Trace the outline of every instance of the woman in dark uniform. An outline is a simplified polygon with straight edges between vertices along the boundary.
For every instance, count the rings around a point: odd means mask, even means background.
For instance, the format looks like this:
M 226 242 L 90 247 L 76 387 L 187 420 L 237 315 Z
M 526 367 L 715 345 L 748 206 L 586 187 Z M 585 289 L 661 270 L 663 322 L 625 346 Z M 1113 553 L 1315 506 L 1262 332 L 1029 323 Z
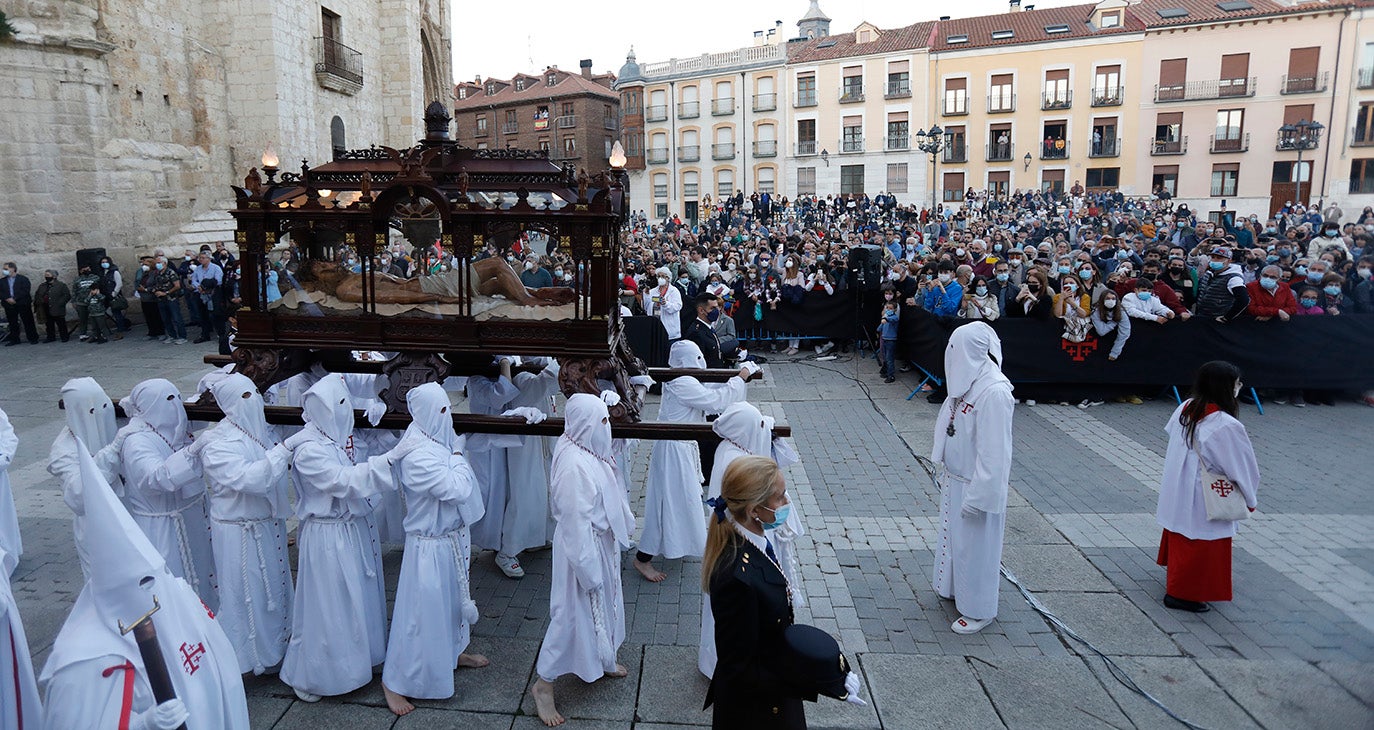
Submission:
M 841 674 L 839 683 L 797 677 L 794 649 L 785 642 L 784 631 L 794 623 L 790 588 L 763 529 L 782 525 L 790 508 L 782 471 L 772 459 L 750 456 L 735 459 L 724 473 L 721 496 L 710 501 L 713 509 L 703 562 L 703 588 L 708 591 L 715 624 L 715 640 L 718 659 L 705 704 L 713 707 L 713 729 L 733 728 L 799 730 L 807 728 L 802 700 L 814 701 L 823 693 L 860 705 L 858 677 L 851 673 Z

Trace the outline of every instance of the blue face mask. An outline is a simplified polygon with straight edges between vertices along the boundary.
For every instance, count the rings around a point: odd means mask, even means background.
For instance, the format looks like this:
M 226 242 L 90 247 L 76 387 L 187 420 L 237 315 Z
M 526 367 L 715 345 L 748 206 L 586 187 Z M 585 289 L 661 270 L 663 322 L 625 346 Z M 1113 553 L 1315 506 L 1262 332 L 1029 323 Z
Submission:
M 763 527 L 768 530 L 775 530 L 779 528 L 785 523 L 790 511 L 790 504 L 786 504 L 774 511 L 774 520 L 770 522 L 762 523 Z
M 1130 258 L 1130 252 L 1124 249 L 1118 251 L 1116 255 L 1118 259 L 1124 260 Z
M 1000 282 L 1007 282 L 1009 279 L 1009 273 L 1004 272 L 996 274 L 996 279 Z
M 975 291 L 978 296 L 986 296 L 988 291 L 987 286 L 978 286 Z
M 1305 275 L 1309 282 L 1319 282 L 1323 276 L 1323 272 L 1312 271 L 1308 270 Z
M 1153 295 L 1153 293 L 1149 291 L 1138 291 L 1137 296 L 1140 301 L 1150 301 Z
M 1069 266 L 1058 266 L 1058 272 L 1062 275 L 1069 274 L 1071 270 Z
M 993 249 L 995 252 L 999 252 L 1003 251 L 1003 245 L 999 243 L 995 244 L 994 243 Z
M 1271 264 L 1279 261 L 1280 257 L 1271 253 L 1270 255 L 1266 256 L 1266 262 Z
M 1311 308 L 1316 306 L 1316 299 L 1304 298 L 1299 301 L 1301 305 L 1306 308 Z
M 1262 287 L 1271 292 L 1276 290 L 1279 281 L 1276 278 L 1268 277 L 1262 277 L 1260 281 Z
M 1298 275 L 1306 275 L 1307 271 L 1307 267 L 1303 265 L 1299 265 L 1295 267 L 1295 273 Z
M 1093 269 L 1082 269 L 1078 272 L 1080 277 L 1085 280 L 1091 279 L 1093 275 Z
M 1209 261 L 1209 268 L 1214 271 L 1219 271 L 1223 269 L 1225 265 L 1225 262 L 1213 261 Z
M 1330 286 L 1324 287 L 1323 291 L 1330 296 L 1337 296 L 1341 294 L 1341 287 L 1334 285 Z
M 164 263 L 158 261 L 155 265 L 157 270 L 162 270 L 164 267 Z
M 720 310 L 716 309 L 712 309 L 708 314 L 706 319 L 710 322 L 714 322 L 718 320 L 720 315 Z
M 1292 252 L 1290 248 L 1283 247 L 1278 249 L 1278 253 L 1281 257 L 1285 257 L 1289 256 Z

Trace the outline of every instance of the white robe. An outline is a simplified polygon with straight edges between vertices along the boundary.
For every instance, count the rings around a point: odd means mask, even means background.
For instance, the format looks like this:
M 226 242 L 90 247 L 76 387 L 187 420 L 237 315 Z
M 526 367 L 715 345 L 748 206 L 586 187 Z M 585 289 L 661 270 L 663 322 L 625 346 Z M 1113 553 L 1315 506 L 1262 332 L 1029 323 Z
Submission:
M 1204 462 L 1214 470 L 1222 473 L 1239 487 L 1248 507 L 1256 507 L 1260 475 L 1252 445 L 1245 428 L 1238 420 L 1224 412 L 1212 413 L 1197 423 L 1195 434 L 1196 451 L 1188 447 L 1179 417 L 1182 410 L 1182 404 L 1171 415 L 1164 429 L 1169 437 L 1157 509 L 1157 523 L 1165 529 L 1195 540 L 1213 540 L 1233 537 L 1236 533 L 1236 521 L 1208 521 L 1198 471 L 1197 452 L 1201 452 Z
M 372 509 L 370 499 L 393 487 L 391 468 L 385 456 L 378 455 L 354 465 L 346 451 L 322 437 L 299 444 L 293 454 L 294 480 L 297 492 L 296 516 L 300 519 L 297 578 L 291 636 L 280 673 L 282 681 L 295 689 L 323 696 L 342 695 L 369 684 L 372 679 L 372 668 L 385 660 L 386 610 L 380 544 L 368 516 Z
M 1009 383 L 1000 381 L 974 383 L 954 417 L 955 436 L 946 435 L 951 411 L 959 401 L 952 397 L 946 400 L 936 420 L 932 461 L 945 466 L 941 488 L 939 545 L 935 559 L 933 587 L 942 598 L 953 597 L 961 614 L 972 619 L 991 619 L 997 615 L 1000 568 L 1012 451 L 1012 419 L 1014 400 Z M 970 519 L 960 513 L 965 503 L 981 511 Z
M 203 471 L 209 486 L 212 541 L 219 583 L 221 608 L 218 618 L 238 654 L 240 671 L 261 674 L 282 661 L 290 634 L 294 592 L 287 549 L 286 517 L 290 515 L 287 475 L 288 453 L 283 449 L 265 450 L 226 420 L 198 437 L 208 441 L 201 453 Z
M 400 489 L 388 489 L 368 500 L 374 508 L 368 520 L 374 525 L 381 543 L 399 545 L 404 544 L 405 536 L 403 522 L 405 511 Z M 356 460 L 360 462 L 371 456 L 387 452 L 399 442 L 402 431 L 371 428 L 353 432 L 352 441 Z M 377 396 L 379 375 L 347 373 L 342 375 L 349 391 L 352 408 L 366 410 L 381 402 Z
M 682 297 L 677 288 L 669 284 L 663 292 L 657 286 L 644 292 L 642 296 L 644 310 L 648 316 L 658 316 L 667 332 L 668 339 L 673 340 L 681 338 L 681 317 L 680 313 L 683 307 Z M 655 302 L 655 297 L 661 301 Z
M 69 426 L 60 431 L 50 450 L 48 471 L 62 482 L 63 499 L 75 513 L 79 507 L 74 496 L 80 493 L 79 454 L 77 449 L 82 447 Z M 93 455 L 95 463 L 109 484 L 118 484 L 119 451 L 113 443 L 107 441 L 103 447 Z M 79 514 L 73 514 L 73 529 L 79 563 L 84 576 L 89 576 L 90 560 L 84 552 L 82 538 L 84 517 Z
M 686 556 L 700 557 L 704 552 L 706 536 L 706 511 L 703 503 L 699 449 L 696 441 L 676 441 L 662 440 L 654 443 L 646 486 L 644 528 L 638 549 L 644 553 L 674 559 Z M 659 421 L 693 424 L 705 423 L 705 413 L 719 413 L 732 403 L 746 400 L 747 384 L 737 376 L 722 384 L 704 384 L 689 375 L 665 383 L 659 413 Z
M 480 549 L 501 551 L 506 508 L 509 498 L 509 477 L 507 467 L 507 448 L 521 445 L 521 436 L 490 434 L 472 434 L 467 436 L 466 457 L 479 483 L 484 505 L 484 516 L 475 524 L 470 526 L 472 542 Z M 520 392 L 510 380 L 503 377 L 469 377 L 467 387 L 470 413 L 485 415 L 499 415 L 508 409 L 508 405 Z
M 3 558 L 0 562 L 0 570 L 4 571 L 6 579 L 12 575 L 23 552 L 22 540 L 8 472 L 9 467 L 17 451 L 18 441 L 16 433 L 3 409 L 0 409 L 0 550 L 3 550 Z
M 550 437 L 527 435 L 518 437 L 522 445 L 506 449 L 509 491 L 503 521 L 501 553 L 513 556 L 524 550 L 543 547 L 550 542 L 553 530 L 549 507 L 549 466 L 552 450 Z M 551 399 L 558 390 L 557 371 L 551 367 L 537 373 L 517 373 L 513 382 L 520 392 L 509 404 L 509 408 L 532 407 L 552 416 Z
M 19 730 L 42 727 L 44 715 L 24 627 L 11 590 L 8 574 L 0 576 L 0 730 Z M 8 559 L 8 555 L 0 554 L 0 558 Z
M 471 545 L 468 525 L 482 518 L 482 496 L 474 474 L 461 454 L 452 454 L 437 443 L 422 443 L 404 455 L 395 466 L 396 479 L 406 493 L 407 510 L 405 522 L 407 537 L 396 593 L 383 677 L 384 686 L 408 698 L 443 699 L 454 695 L 454 674 L 460 654 L 466 650 L 477 615 L 472 603 L 469 576 Z
M 199 463 L 182 451 L 173 452 L 172 445 L 146 425 L 144 430 L 135 431 L 127 436 L 121 448 L 121 460 L 125 503 L 132 517 L 165 560 L 169 571 L 187 581 L 211 611 L 218 611 L 218 582 L 215 570 L 204 482 Z

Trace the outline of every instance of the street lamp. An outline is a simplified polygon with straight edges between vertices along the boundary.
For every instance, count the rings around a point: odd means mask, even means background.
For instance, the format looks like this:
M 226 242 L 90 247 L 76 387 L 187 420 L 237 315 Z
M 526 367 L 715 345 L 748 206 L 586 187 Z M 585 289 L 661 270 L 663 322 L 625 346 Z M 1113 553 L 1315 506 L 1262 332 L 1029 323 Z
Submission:
M 1032 156 L 1030 153 L 1026 153 L 1023 159 L 1023 171 L 1028 171 L 1029 167 L 1032 162 Z
M 943 150 L 945 146 L 944 130 L 937 125 L 933 125 L 929 130 L 918 129 L 915 134 L 917 141 L 917 148 L 921 151 L 931 155 L 932 163 L 932 202 L 931 209 L 932 215 L 936 208 L 938 169 L 938 156 Z
M 1283 125 L 1279 128 L 1277 150 L 1282 151 L 1292 150 L 1297 152 L 1297 165 L 1294 172 L 1295 188 L 1294 203 L 1306 205 L 1301 195 L 1303 173 L 1302 160 L 1303 151 L 1313 149 L 1318 146 L 1324 125 L 1316 121 L 1309 121 L 1301 118 L 1298 122 Z

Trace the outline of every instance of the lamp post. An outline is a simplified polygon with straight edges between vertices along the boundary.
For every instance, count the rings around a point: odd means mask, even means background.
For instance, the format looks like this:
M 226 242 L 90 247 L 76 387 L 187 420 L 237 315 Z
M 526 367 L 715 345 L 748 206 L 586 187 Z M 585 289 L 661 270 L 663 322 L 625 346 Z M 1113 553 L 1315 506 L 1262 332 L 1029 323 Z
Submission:
M 932 159 L 932 200 L 931 211 L 933 215 L 937 205 L 938 165 L 938 156 L 943 150 L 945 146 L 944 130 L 937 125 L 933 125 L 929 130 L 918 129 L 915 135 L 917 142 L 917 148 L 922 152 L 930 154 Z
M 1318 146 L 1324 125 L 1318 122 L 1302 119 L 1295 123 L 1282 125 L 1279 129 L 1278 150 L 1295 150 L 1297 154 L 1297 165 L 1294 172 L 1295 188 L 1294 204 L 1306 205 L 1301 195 L 1303 171 L 1302 162 L 1303 151 L 1313 149 Z

